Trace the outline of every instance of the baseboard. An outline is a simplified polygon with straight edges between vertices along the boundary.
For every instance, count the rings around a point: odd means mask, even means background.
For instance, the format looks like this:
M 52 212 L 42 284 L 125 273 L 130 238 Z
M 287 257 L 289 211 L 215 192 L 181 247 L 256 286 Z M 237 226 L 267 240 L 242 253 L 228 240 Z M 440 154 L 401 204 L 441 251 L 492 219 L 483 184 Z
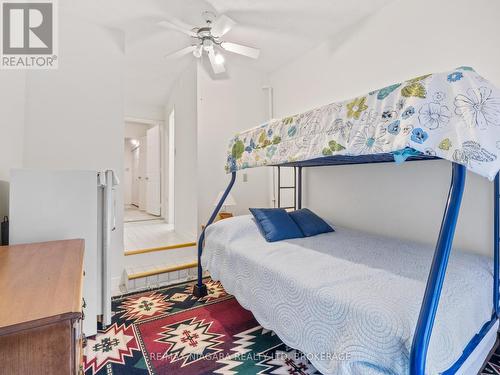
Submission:
M 111 278 L 111 295 L 113 296 L 117 296 L 122 294 L 121 286 L 123 285 L 121 277 L 113 277 L 115 278 Z

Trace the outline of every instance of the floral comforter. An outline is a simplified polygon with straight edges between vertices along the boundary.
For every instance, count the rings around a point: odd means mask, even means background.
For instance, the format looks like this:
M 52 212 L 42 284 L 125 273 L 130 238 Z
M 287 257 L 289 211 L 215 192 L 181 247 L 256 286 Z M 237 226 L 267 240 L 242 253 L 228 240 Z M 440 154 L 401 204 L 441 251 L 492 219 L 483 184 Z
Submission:
M 340 155 L 352 156 L 396 152 L 409 147 L 424 154 L 435 156 L 465 165 L 469 170 L 492 180 L 500 169 L 500 90 L 478 74 L 471 67 L 461 67 L 449 72 L 424 75 L 404 82 L 391 85 L 351 100 L 329 104 L 307 112 L 276 120 L 272 120 L 261 126 L 237 134 L 230 142 L 226 168 L 227 173 L 240 169 L 314 159 L 325 156 Z

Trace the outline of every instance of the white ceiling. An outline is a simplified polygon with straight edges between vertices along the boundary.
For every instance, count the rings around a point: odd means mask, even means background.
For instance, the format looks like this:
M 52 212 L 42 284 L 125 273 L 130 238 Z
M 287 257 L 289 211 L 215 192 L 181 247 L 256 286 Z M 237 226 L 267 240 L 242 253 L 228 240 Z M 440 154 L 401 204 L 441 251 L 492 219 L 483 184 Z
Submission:
M 194 56 L 189 55 L 181 59 L 172 61 L 163 58 L 164 55 L 190 45 L 191 39 L 182 33 L 165 29 L 157 25 L 158 21 L 177 19 L 194 26 L 203 26 L 202 12 L 208 10 L 219 14 L 224 13 L 235 20 L 238 24 L 222 39 L 261 48 L 261 57 L 255 61 L 225 52 L 229 77 L 231 65 L 238 64 L 269 73 L 325 41 L 334 39 L 375 12 L 391 0 L 73 0 L 75 4 L 73 8 L 90 21 L 121 31 L 125 34 L 126 67 L 125 72 L 125 102 L 137 105 L 162 106 L 165 102 L 169 91 L 179 74 Z

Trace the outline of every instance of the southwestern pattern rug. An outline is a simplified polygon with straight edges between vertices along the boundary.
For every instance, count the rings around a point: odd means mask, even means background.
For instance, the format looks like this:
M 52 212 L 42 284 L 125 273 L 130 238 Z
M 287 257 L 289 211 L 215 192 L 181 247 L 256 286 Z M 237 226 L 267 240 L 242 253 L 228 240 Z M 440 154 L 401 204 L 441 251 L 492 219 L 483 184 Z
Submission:
M 288 347 L 271 331 L 262 328 L 250 312 L 242 308 L 234 298 L 226 293 L 220 283 L 206 279 L 209 295 L 199 299 L 191 295 L 194 282 L 190 282 L 128 295 L 113 300 L 112 305 L 113 314 L 112 325 L 103 330 L 99 330 L 97 336 L 88 338 L 84 358 L 84 367 L 85 375 L 93 375 L 130 374 L 134 375 L 155 374 L 159 375 L 260 374 L 310 375 L 319 373 L 300 353 Z
M 272 332 L 261 327 L 250 312 L 242 308 L 234 298 L 226 293 L 220 283 L 207 279 L 208 296 L 198 299 L 191 294 L 194 281 L 128 295 L 114 299 L 112 303 L 113 316 L 112 325 L 98 332 L 97 336 L 88 338 L 84 359 L 85 375 L 144 375 L 149 374 L 168 375 L 251 374 L 273 375 L 310 375 L 319 373 L 301 353 L 287 346 Z M 500 349 L 496 349 L 483 368 L 480 375 L 500 375 Z

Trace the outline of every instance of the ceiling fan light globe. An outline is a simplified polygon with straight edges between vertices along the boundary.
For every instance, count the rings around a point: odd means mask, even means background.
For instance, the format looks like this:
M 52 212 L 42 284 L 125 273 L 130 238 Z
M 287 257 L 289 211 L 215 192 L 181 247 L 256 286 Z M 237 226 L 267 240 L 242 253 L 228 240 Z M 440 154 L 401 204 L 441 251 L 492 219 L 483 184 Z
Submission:
M 193 51 L 193 56 L 196 58 L 201 58 L 202 54 L 202 49 L 200 48 L 198 48 Z
M 213 46 L 213 41 L 209 39 L 205 39 L 204 41 L 203 39 L 203 49 L 208 52 Z
M 215 63 L 221 65 L 219 64 L 224 64 L 225 60 L 224 56 L 221 54 L 219 53 L 215 55 Z

